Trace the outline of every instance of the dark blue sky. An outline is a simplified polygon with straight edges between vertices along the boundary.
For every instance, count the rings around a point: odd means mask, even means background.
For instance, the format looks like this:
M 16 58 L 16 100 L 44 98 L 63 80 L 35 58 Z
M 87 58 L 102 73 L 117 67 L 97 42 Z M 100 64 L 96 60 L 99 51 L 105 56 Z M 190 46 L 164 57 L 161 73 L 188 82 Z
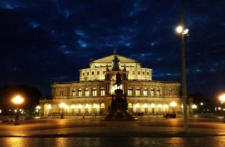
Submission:
M 140 60 L 143 66 L 148 67 L 153 69 L 153 80 L 180 80 L 180 54 L 179 37 L 175 34 L 174 30 L 179 21 L 179 0 L 66 0 L 0 0 L 0 6 L 0 87 L 9 84 L 19 84 L 23 83 L 36 86 L 46 95 L 50 95 L 50 84 L 54 81 L 62 82 L 78 80 L 78 71 L 79 69 L 88 67 L 88 63 L 91 58 L 95 59 L 112 54 L 114 48 L 117 48 L 118 54 Z M 200 92 L 212 98 L 225 89 L 225 0 L 190 0 L 184 3 L 185 19 L 185 23 L 190 31 L 190 35 L 186 40 L 188 91 L 189 93 Z

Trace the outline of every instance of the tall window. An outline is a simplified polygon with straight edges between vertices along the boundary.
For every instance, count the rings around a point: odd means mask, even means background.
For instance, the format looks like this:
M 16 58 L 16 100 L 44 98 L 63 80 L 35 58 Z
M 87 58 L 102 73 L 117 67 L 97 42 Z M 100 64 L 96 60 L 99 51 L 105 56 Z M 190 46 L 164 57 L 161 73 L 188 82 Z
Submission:
M 145 96 L 147 96 L 147 89 L 144 89 L 143 94 Z
M 93 70 L 92 75 L 94 75 L 94 71 Z
M 156 95 L 159 96 L 160 94 L 160 90 L 158 88 L 156 91 Z
M 105 89 L 103 88 L 100 89 L 100 94 L 101 96 L 105 96 Z
M 85 96 L 89 96 L 89 91 L 86 87 L 85 92 Z
M 154 96 L 154 89 L 152 87 L 150 92 L 151 96 Z
M 128 89 L 128 96 L 132 96 L 132 89 Z
M 92 90 L 92 96 L 97 96 L 97 91 L 94 87 Z
M 82 90 L 80 88 L 78 91 L 78 96 L 82 96 Z
M 133 71 L 132 74 L 135 75 L 135 71 Z
M 76 96 L 76 90 L 74 89 L 72 89 L 72 96 Z
M 140 96 L 140 89 L 136 89 L 136 96 Z
M 100 71 L 97 71 L 97 75 L 101 74 L 100 73 Z

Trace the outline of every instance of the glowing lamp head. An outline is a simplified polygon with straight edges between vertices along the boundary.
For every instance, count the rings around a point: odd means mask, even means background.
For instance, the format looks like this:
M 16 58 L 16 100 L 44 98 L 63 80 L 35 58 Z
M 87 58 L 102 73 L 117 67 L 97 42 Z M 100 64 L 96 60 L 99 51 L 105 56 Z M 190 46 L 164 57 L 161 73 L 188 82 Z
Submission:
M 175 107 L 177 106 L 177 103 L 173 101 L 173 102 L 170 103 L 170 106 Z
M 221 103 L 224 103 L 225 101 L 225 93 L 221 94 L 219 97 L 219 101 L 220 99 Z
M 183 26 L 180 25 L 176 27 L 176 31 L 179 35 L 180 34 L 183 32 Z
M 47 104 L 47 109 L 51 109 L 52 107 L 50 103 L 48 106 Z
M 195 104 L 193 104 L 192 107 L 192 109 L 197 109 L 197 105 Z
M 19 105 L 23 103 L 24 102 L 24 98 L 22 98 L 22 97 L 18 95 L 19 96 L 15 96 L 12 100 L 13 103 L 17 105 Z
M 63 103 L 60 103 L 59 107 L 62 108 L 66 108 L 66 104 L 62 102 Z

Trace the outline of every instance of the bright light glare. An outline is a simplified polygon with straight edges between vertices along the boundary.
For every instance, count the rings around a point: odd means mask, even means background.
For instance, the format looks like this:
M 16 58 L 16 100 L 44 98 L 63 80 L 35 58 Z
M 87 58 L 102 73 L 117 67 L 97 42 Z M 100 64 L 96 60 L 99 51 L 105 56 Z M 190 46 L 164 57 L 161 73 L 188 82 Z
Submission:
M 220 99 L 221 103 L 224 103 L 225 101 L 225 93 L 221 94 L 219 97 L 219 101 Z
M 170 103 L 170 106 L 175 107 L 177 106 L 177 103 L 173 101 L 173 102 Z
M 193 104 L 192 107 L 192 109 L 197 109 L 197 105 L 195 104 Z
M 180 25 L 176 27 L 176 32 L 180 34 L 181 33 L 183 32 L 183 27 Z
M 184 35 L 188 34 L 189 30 L 190 29 L 185 29 L 183 32 Z
M 59 107 L 62 108 L 66 108 L 66 104 L 64 103 L 60 103 Z
M 22 98 L 22 97 L 18 95 L 19 96 L 14 97 L 12 100 L 13 103 L 19 105 L 23 103 L 24 102 L 24 98 Z

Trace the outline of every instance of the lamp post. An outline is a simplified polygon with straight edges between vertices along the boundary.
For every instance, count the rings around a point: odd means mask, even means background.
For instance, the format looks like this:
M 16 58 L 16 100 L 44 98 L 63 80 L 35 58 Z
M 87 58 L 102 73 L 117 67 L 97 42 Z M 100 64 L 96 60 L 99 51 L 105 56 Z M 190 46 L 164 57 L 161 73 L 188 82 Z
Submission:
M 224 104 L 225 100 L 225 93 L 221 94 L 219 97 L 219 101 L 222 103 L 220 104 Z M 224 117 L 224 123 L 225 121 L 225 115 L 224 111 L 223 111 Z M 222 106 L 222 111 L 223 109 L 223 108 Z
M 170 103 L 170 105 L 173 109 L 173 113 L 175 113 L 175 108 L 177 105 L 177 103 L 173 101 L 173 102 Z
M 66 104 L 64 103 L 60 103 L 60 105 L 59 105 L 61 109 L 61 117 L 59 118 L 64 119 L 64 109 L 66 108 Z
M 17 107 L 15 108 L 19 110 L 19 106 L 24 102 L 24 98 L 19 95 L 16 96 L 12 98 L 12 103 Z M 17 125 L 19 125 L 19 111 L 14 112 L 16 113 L 15 116 L 15 120 L 14 124 Z
M 187 131 L 188 129 L 188 123 L 187 106 L 187 95 L 186 78 L 186 72 L 185 55 L 185 43 L 184 41 L 186 36 L 188 36 L 189 31 L 184 25 L 183 8 L 184 7 L 180 6 L 180 23 L 178 27 L 177 25 L 176 32 L 179 34 L 181 42 L 180 41 L 181 49 L 181 68 L 182 84 L 182 90 L 181 94 L 183 102 L 183 106 L 184 120 L 184 131 Z

